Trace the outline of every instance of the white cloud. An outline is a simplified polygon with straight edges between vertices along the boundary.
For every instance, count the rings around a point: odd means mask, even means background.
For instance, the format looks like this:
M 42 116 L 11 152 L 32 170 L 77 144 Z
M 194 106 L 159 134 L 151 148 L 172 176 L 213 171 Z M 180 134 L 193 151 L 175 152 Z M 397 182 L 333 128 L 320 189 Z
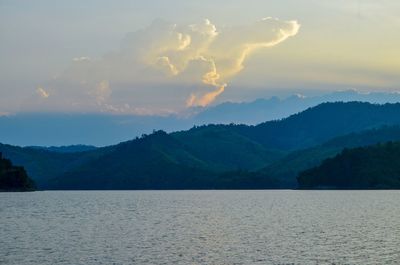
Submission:
M 229 28 L 219 32 L 216 27 L 208 19 L 202 23 L 179 28 L 175 25 L 168 27 L 154 23 L 144 34 L 149 48 L 146 50 L 142 50 L 142 59 L 144 63 L 163 69 L 170 74 L 174 76 L 179 76 L 186 73 L 184 71 L 191 67 L 193 77 L 193 69 L 198 69 L 195 73 L 198 77 L 192 81 L 202 81 L 203 84 L 214 87 L 213 91 L 202 93 L 197 91 L 191 95 L 187 101 L 188 106 L 199 105 L 204 106 L 214 101 L 219 94 L 223 93 L 229 79 L 241 71 L 244 67 L 244 62 L 251 53 L 258 49 L 272 47 L 280 43 L 288 38 L 297 34 L 300 26 L 296 21 L 283 21 L 272 18 L 265 18 L 255 23 L 247 26 Z M 193 68 L 192 64 L 202 65 L 202 67 Z M 160 33 L 159 28 L 163 28 L 168 31 Z
M 137 88 L 140 83 L 151 84 L 157 82 L 167 88 L 169 83 L 180 84 L 189 88 L 185 93 L 186 100 L 182 101 L 182 106 L 206 106 L 215 100 L 220 94 L 224 92 L 230 79 L 239 73 L 245 66 L 245 61 L 255 50 L 272 47 L 297 34 L 300 26 L 296 21 L 286 21 L 270 18 L 265 18 L 253 24 L 244 26 L 219 29 L 207 19 L 200 23 L 180 26 L 156 19 L 148 28 L 128 34 L 122 42 L 119 50 L 112 52 L 97 60 L 92 60 L 87 57 L 77 57 L 73 59 L 73 64 L 61 75 L 54 82 L 53 87 L 62 87 L 68 91 L 58 94 L 63 97 L 60 101 L 66 102 L 69 94 L 79 93 L 83 94 L 82 100 L 87 100 L 87 96 L 92 97 L 94 105 L 100 106 L 106 111 L 113 111 L 117 112 L 121 109 L 126 112 L 140 108 L 140 106 L 136 106 L 129 109 L 123 106 L 130 106 L 132 102 L 123 102 L 121 106 L 116 106 L 113 102 L 114 90 L 119 88 L 110 87 L 110 84 L 123 84 L 130 86 L 138 99 L 144 92 Z M 49 94 L 41 87 L 36 90 L 43 98 L 48 98 Z M 74 102 L 75 106 L 85 104 L 79 103 Z M 80 97 L 73 96 L 75 101 Z M 153 96 L 158 98 L 156 91 Z
M 42 98 L 46 98 L 45 99 L 49 97 L 50 95 L 45 89 L 41 87 L 37 87 L 36 91 L 38 95 Z
M 96 99 L 98 104 L 100 105 L 105 102 L 106 102 L 109 97 L 110 97 L 112 92 L 110 88 L 109 82 L 106 80 L 102 80 L 102 81 L 98 83 L 93 91 L 94 92 L 92 92 Z
M 83 57 L 77 57 L 73 58 L 74 63 L 75 62 L 90 61 L 90 58 L 85 56 L 81 56 Z

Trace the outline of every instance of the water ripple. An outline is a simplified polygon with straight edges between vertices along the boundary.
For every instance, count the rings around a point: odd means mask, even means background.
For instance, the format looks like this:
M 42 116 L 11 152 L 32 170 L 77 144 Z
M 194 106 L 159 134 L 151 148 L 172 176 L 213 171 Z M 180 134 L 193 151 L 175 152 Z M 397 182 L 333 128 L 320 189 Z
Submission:
M 394 191 L 125 191 L 72 192 L 0 193 L 0 264 L 15 265 L 28 264 L 97 264 L 230 264 L 397 264 L 400 259 L 400 192 Z

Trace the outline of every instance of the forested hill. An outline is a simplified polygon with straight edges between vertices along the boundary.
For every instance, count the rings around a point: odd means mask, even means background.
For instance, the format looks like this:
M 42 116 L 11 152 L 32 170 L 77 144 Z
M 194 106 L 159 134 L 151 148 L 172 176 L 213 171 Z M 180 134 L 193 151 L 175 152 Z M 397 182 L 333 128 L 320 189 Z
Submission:
M 28 177 L 23 167 L 19 167 L 12 165 L 11 161 L 2 157 L 2 153 L 0 151 L 0 191 L 32 191 L 35 189 L 35 185 L 33 181 Z
M 320 145 L 292 152 L 277 161 L 273 162 L 264 168 L 256 172 L 258 175 L 275 179 L 279 181 L 283 187 L 297 188 L 297 177 L 300 172 L 319 165 L 324 160 L 328 158 L 333 157 L 339 153 L 345 148 L 352 148 L 366 146 L 389 141 L 400 141 L 400 126 L 384 126 L 381 127 L 354 133 L 347 134 L 343 136 L 336 137 Z
M 283 150 L 293 150 L 310 147 L 324 142 L 335 137 L 353 132 L 379 127 L 383 125 L 387 125 L 400 124 L 400 103 L 379 105 L 360 102 L 351 102 L 347 103 L 339 102 L 334 103 L 324 103 L 284 119 L 280 120 L 267 122 L 254 126 L 241 126 L 234 128 L 242 134 L 262 144 L 268 148 L 273 148 Z
M 325 189 L 329 188 L 336 189 L 400 189 L 400 142 L 388 142 L 388 143 L 365 147 L 361 147 L 353 149 L 345 149 L 338 156 L 325 160 L 320 166 L 301 172 L 298 178 L 300 188 L 308 189 L 309 188 L 318 188 Z

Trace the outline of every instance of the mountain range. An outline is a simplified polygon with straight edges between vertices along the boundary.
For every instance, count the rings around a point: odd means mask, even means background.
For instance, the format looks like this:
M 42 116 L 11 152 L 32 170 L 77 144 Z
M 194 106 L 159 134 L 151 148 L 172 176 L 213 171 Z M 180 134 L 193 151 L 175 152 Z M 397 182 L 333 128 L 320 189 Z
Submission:
M 400 104 L 386 104 L 382 105 L 358 102 L 324 103 L 283 119 L 264 122 L 257 125 L 211 125 L 195 126 L 190 129 L 169 133 L 160 130 L 116 145 L 73 152 L 60 152 L 56 150 L 34 147 L 20 147 L 2 144 L 0 151 L 15 164 L 23 166 L 41 189 L 176 189 L 263 188 L 296 188 L 296 176 L 302 171 L 318 165 L 322 161 L 337 154 L 344 148 L 356 147 L 394 140 L 400 140 Z
M 266 121 L 282 119 L 325 102 L 341 102 L 359 101 L 382 104 L 400 102 L 400 94 L 387 92 L 363 93 L 352 90 L 345 90 L 317 96 L 311 96 L 293 95 L 286 98 L 273 97 L 266 99 L 261 98 L 251 102 L 226 102 L 215 106 L 190 108 L 186 112 L 165 116 L 121 115 L 86 113 L 20 113 L 0 116 L 0 130 L 1 134 L 0 141 L 6 143 L 21 146 L 60 146 L 81 144 L 99 146 L 105 146 L 132 139 L 134 137 L 150 133 L 154 130 L 162 130 L 169 132 L 189 129 L 195 125 L 214 124 L 238 124 L 255 125 Z

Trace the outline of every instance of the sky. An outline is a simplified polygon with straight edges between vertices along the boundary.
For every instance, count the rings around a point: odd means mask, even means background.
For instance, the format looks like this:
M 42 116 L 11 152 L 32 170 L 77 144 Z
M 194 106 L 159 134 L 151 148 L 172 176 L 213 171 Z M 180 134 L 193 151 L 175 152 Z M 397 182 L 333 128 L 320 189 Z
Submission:
M 400 91 L 400 2 L 395 0 L 282 0 L 278 1 L 260 0 L 203 1 L 163 0 L 133 1 L 77 0 L 64 1 L 58 0 L 0 0 L 0 115 L 24 112 L 54 112 L 136 114 L 145 115 L 179 113 L 195 106 L 207 106 L 226 101 L 241 101 L 288 93 L 303 93 L 349 89 L 364 91 Z

